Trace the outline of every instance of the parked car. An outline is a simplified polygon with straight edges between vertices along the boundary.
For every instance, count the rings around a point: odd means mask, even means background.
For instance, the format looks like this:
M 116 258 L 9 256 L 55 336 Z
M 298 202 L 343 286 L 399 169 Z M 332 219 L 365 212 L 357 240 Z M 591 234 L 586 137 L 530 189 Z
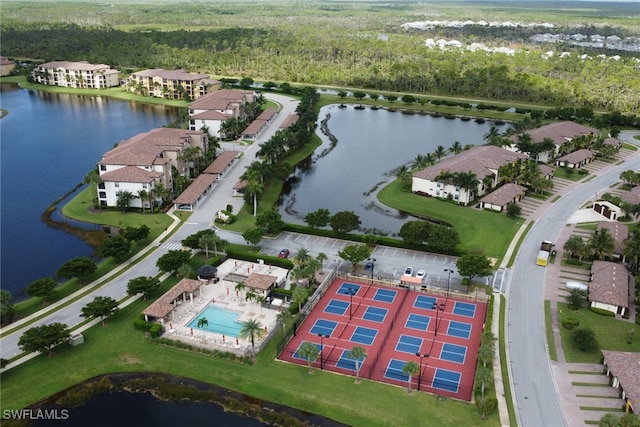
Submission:
M 405 270 L 403 275 L 406 276 L 412 276 L 413 274 L 413 268 L 411 267 L 407 267 Z
M 426 273 L 424 270 L 419 270 L 416 274 L 416 278 L 418 278 L 422 280 L 425 277 Z
M 279 258 L 283 258 L 285 259 L 289 257 L 290 251 L 289 250 L 285 248 L 280 251 L 278 255 Z
M 372 270 L 373 266 L 373 263 L 371 262 L 367 262 L 364 267 L 364 270 L 368 271 Z

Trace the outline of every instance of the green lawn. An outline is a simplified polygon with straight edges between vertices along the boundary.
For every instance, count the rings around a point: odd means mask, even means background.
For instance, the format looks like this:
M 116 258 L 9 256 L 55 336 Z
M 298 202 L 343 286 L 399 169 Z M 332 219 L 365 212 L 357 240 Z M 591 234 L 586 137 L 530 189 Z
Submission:
M 502 260 L 509 245 L 518 229 L 523 224 L 523 219 L 512 220 L 503 214 L 479 210 L 469 207 L 458 205 L 437 199 L 416 195 L 401 189 L 401 184 L 396 180 L 382 189 L 378 194 L 378 199 L 384 204 L 401 211 L 421 217 L 433 218 L 451 224 L 458 232 L 460 239 L 457 249 L 461 252 L 467 252 L 481 250 L 488 256 L 498 258 L 498 263 Z
M 19 409 L 87 379 L 101 374 L 123 372 L 160 372 L 195 379 L 237 391 L 258 398 L 319 414 L 349 425 L 368 426 L 411 425 L 424 425 L 425 420 L 434 425 L 500 425 L 497 411 L 486 421 L 482 423 L 474 405 L 449 399 L 438 400 L 436 396 L 415 392 L 408 396 L 404 388 L 364 380 L 356 386 L 352 377 L 315 370 L 311 376 L 306 367 L 275 361 L 275 340 L 258 356 L 257 363 L 251 366 L 203 354 L 193 353 L 155 343 L 133 328 L 132 319 L 152 301 L 136 301 L 109 320 L 107 327 L 96 326 L 84 332 L 85 344 L 75 347 L 61 345 L 54 357 L 40 356 L 20 366 L 3 373 L 0 388 L 2 395 L 1 409 Z M 174 279 L 163 285 L 164 290 L 175 283 Z
M 562 319 L 568 317 L 574 317 L 578 319 L 581 327 L 587 327 L 591 329 L 595 332 L 601 350 L 640 352 L 640 325 L 636 325 L 627 321 L 617 320 L 615 318 L 603 316 L 592 312 L 585 307 L 577 311 L 571 311 L 565 303 L 558 303 L 560 325 L 562 323 Z M 563 350 L 565 355 L 566 361 L 570 363 L 601 363 L 602 356 L 599 350 L 587 352 L 583 352 L 576 348 L 573 344 L 570 337 L 571 331 L 568 330 L 561 326 L 560 329 L 561 333 Z M 632 344 L 627 344 L 627 333 L 631 328 L 635 329 L 634 338 Z

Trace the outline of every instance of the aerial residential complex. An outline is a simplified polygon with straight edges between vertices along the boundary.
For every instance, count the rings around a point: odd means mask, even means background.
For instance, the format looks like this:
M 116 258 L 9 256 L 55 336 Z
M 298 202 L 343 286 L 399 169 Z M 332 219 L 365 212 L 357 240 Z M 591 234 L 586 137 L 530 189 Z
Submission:
M 75 88 L 87 88 L 102 89 L 119 85 L 119 71 L 112 69 L 107 65 L 103 64 L 91 64 L 85 61 L 76 62 L 62 61 L 54 61 L 41 64 L 34 69 L 32 74 L 36 82 L 41 84 Z
M 158 192 L 158 188 L 165 189 L 169 191 L 173 191 L 173 179 L 172 172 L 174 168 L 179 174 L 188 176 L 189 169 L 183 157 L 186 148 L 197 148 L 203 153 L 208 149 L 208 135 L 200 131 L 166 128 L 157 128 L 145 133 L 139 134 L 128 140 L 120 142 L 116 147 L 104 154 L 98 165 L 101 182 L 98 183 L 98 198 L 101 206 L 117 206 L 118 196 L 118 191 L 130 191 L 136 198 L 131 201 L 130 207 L 151 207 L 152 202 L 163 198 Z M 148 195 L 144 199 L 138 196 L 142 190 Z
M 224 137 L 220 131 L 222 123 L 226 120 L 233 118 L 241 120 L 245 118 L 244 112 L 242 107 L 247 104 L 255 102 L 256 98 L 254 91 L 244 91 L 224 89 L 203 95 L 189 105 L 189 113 L 190 117 L 189 128 L 193 130 L 202 129 L 204 125 L 209 129 L 209 134 Z

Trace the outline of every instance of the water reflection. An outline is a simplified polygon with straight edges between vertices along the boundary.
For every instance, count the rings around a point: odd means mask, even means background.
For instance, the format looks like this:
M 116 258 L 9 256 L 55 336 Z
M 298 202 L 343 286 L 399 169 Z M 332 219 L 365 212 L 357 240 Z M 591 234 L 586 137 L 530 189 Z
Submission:
M 481 123 L 470 120 L 447 120 L 428 115 L 393 113 L 385 110 L 357 109 L 352 105 L 341 109 L 337 104 L 321 108 L 318 126 L 322 144 L 309 159 L 299 165 L 288 179 L 279 202 L 280 211 L 285 221 L 303 224 L 305 214 L 321 208 L 329 209 L 332 214 L 344 210 L 352 211 L 360 216 L 363 228 L 370 230 L 382 230 L 391 235 L 397 233 L 402 225 L 409 218 L 406 214 L 381 204 L 376 197 L 378 191 L 394 179 L 398 169 L 404 165 L 408 167 L 418 154 L 433 153 L 440 144 L 447 149 L 457 140 L 462 145 L 482 145 L 484 136 L 494 124 L 491 120 Z

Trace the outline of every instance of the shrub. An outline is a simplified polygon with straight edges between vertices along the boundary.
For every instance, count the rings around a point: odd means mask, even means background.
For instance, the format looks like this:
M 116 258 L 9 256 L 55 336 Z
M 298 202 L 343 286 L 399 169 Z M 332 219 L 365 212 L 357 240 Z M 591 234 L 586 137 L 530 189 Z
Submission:
M 149 333 L 152 338 L 158 338 L 160 335 L 162 329 L 162 325 L 155 323 L 149 328 Z
M 150 322 L 147 321 L 142 318 L 139 318 L 134 320 L 134 328 L 138 330 L 140 330 L 146 332 L 150 331 L 151 327 L 154 326 L 154 323 Z
M 608 317 L 614 317 L 615 315 L 616 314 L 612 312 L 607 310 L 595 307 L 588 307 L 590 308 L 588 309 L 597 314 Z
M 598 342 L 595 335 L 594 331 L 589 328 L 583 327 L 578 327 L 571 332 L 571 338 L 573 342 L 579 350 L 584 351 L 588 351 L 597 350 L 599 346 Z
M 562 320 L 562 325 L 565 329 L 570 330 L 571 330 L 579 326 L 579 321 L 577 318 L 573 317 L 567 317 L 563 319 Z

